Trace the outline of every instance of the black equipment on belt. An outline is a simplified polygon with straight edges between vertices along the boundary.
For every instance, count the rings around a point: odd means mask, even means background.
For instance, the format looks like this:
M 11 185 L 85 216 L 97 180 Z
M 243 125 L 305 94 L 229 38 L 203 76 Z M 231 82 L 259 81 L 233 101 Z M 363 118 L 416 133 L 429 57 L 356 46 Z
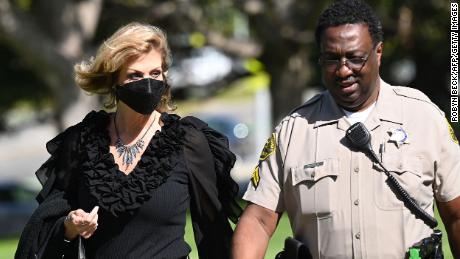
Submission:
M 284 250 L 278 253 L 275 257 L 275 259 L 311 259 L 312 257 L 306 245 L 299 241 L 291 237 L 288 237 L 285 239 Z

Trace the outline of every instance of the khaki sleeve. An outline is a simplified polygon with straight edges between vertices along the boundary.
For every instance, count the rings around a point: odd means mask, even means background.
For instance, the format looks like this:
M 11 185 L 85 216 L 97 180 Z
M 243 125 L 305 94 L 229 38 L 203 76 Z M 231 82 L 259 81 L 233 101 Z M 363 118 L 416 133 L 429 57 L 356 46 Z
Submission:
M 439 146 L 439 160 L 436 161 L 435 178 L 436 184 L 434 189 L 436 200 L 443 202 L 446 202 L 452 200 L 460 195 L 460 146 L 453 130 L 449 123 L 446 119 L 441 119 L 441 123 L 439 123 L 440 133 Z
M 281 175 L 283 165 L 281 157 L 281 152 L 279 147 L 278 130 L 275 131 L 267 141 L 261 153 L 258 164 L 254 170 L 246 192 L 242 199 L 244 199 L 258 205 L 277 212 L 281 212 L 284 210 L 284 206 L 281 193 L 282 191 L 282 179 Z

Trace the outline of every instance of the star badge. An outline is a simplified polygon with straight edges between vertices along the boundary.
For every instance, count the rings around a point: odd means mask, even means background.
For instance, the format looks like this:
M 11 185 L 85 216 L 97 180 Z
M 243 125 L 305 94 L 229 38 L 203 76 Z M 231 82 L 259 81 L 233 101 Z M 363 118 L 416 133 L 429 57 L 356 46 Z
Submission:
M 402 128 L 399 128 L 395 129 L 391 129 L 387 132 L 391 135 L 390 136 L 389 142 L 393 142 L 396 144 L 398 148 L 402 145 L 405 144 L 409 144 L 409 136 Z

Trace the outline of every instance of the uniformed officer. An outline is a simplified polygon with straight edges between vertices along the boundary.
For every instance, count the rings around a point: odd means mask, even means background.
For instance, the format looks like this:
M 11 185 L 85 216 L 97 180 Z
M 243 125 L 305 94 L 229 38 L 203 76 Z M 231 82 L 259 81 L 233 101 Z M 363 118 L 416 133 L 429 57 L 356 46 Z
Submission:
M 320 62 L 323 80 L 327 89 L 296 109 L 281 121 L 265 146 L 244 197 L 249 203 L 236 228 L 232 249 L 234 258 L 263 258 L 270 238 L 282 213 L 287 212 L 295 238 L 306 244 L 313 258 L 403 258 L 410 247 L 433 232 L 423 221 L 415 217 L 389 187 L 382 169 L 363 153 L 351 148 L 345 137 L 346 130 L 355 122 L 363 122 L 371 135 L 373 148 L 384 165 L 423 210 L 432 215 L 435 200 L 449 236 L 450 246 L 456 258 L 460 258 L 460 148 L 453 132 L 441 111 L 420 91 L 406 87 L 390 86 L 379 77 L 379 70 L 383 48 L 383 35 L 380 22 L 368 5 L 356 0 L 347 0 L 334 3 L 320 15 L 316 31 L 316 39 L 321 51 Z

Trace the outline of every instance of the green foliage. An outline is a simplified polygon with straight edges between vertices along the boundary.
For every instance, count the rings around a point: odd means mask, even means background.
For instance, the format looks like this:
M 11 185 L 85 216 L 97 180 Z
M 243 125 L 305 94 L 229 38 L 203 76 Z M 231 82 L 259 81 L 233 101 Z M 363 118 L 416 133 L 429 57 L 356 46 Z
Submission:
M 245 69 L 250 72 L 252 73 L 256 73 L 264 70 L 264 64 L 258 60 L 253 58 L 251 58 L 246 60 L 245 59 L 244 65 Z
M 0 258 L 5 259 L 13 259 L 15 251 L 17 246 L 18 240 L 17 238 L 10 238 L 8 239 L 0 239 Z
M 32 5 L 32 0 L 15 0 L 17 6 L 21 9 L 25 11 L 29 11 L 31 9 Z
M 270 83 L 275 115 L 282 116 L 293 107 L 301 103 L 299 91 L 311 86 L 321 85 L 320 72 L 317 65 L 318 49 L 314 41 L 313 33 L 319 13 L 334 0 L 320 1 L 246 1 L 210 0 L 187 1 L 121 0 L 108 0 L 103 3 L 95 34 L 86 39 L 82 47 L 84 55 L 89 56 L 93 55 L 97 46 L 120 26 L 132 21 L 148 22 L 166 29 L 176 61 L 183 57 L 187 57 L 194 48 L 198 48 L 212 43 L 207 37 L 214 35 L 225 36 L 229 43 L 234 40 L 247 40 L 258 45 L 261 50 L 254 58 L 262 62 L 271 79 Z M 398 84 L 391 74 L 392 65 L 403 58 L 415 62 L 417 71 L 416 78 L 408 84 L 423 91 L 448 114 L 449 108 L 448 79 L 449 68 L 449 1 L 445 0 L 432 1 L 398 0 L 369 0 L 368 2 L 376 11 L 382 21 L 385 35 L 384 54 L 381 70 L 384 79 L 391 83 Z M 28 70 L 21 60 L 28 58 L 13 55 L 12 47 L 8 48 L 6 38 L 0 38 L 0 81 L 3 89 L 12 90 L 7 94 L 0 95 L 0 116 L 7 109 L 15 105 L 17 99 L 39 105 L 45 102 L 53 104 L 57 94 L 51 94 L 50 86 L 46 86 L 36 77 L 36 72 Z M 20 10 L 44 32 L 52 30 L 48 23 L 52 17 L 66 19 L 59 8 L 63 6 L 75 7 L 72 1 L 62 1 L 62 5 L 52 2 L 45 19 L 38 17 L 36 6 L 45 6 L 46 1 L 12 0 L 14 7 Z M 218 47 L 229 55 L 235 54 L 231 49 L 224 47 L 221 40 Z M 58 46 L 64 46 L 63 38 L 51 39 Z M 300 69 L 294 65 L 298 59 L 305 60 Z M 406 22 L 408 31 L 405 35 L 401 27 Z M 64 28 L 49 35 L 60 35 Z M 454 125 L 455 131 L 459 134 L 460 126 Z M 436 76 L 433 76 L 433 68 L 436 68 Z M 63 91 L 69 90 L 63 86 Z
M 231 2 L 221 1 L 208 1 L 206 8 L 203 8 L 203 15 L 206 20 L 207 25 L 209 29 L 219 32 L 227 36 L 232 37 L 239 28 L 237 25 L 247 19 L 243 13 L 242 13 L 231 4 Z
M 194 32 L 189 35 L 189 44 L 194 48 L 202 48 L 206 43 L 206 38 L 202 33 L 198 32 Z

